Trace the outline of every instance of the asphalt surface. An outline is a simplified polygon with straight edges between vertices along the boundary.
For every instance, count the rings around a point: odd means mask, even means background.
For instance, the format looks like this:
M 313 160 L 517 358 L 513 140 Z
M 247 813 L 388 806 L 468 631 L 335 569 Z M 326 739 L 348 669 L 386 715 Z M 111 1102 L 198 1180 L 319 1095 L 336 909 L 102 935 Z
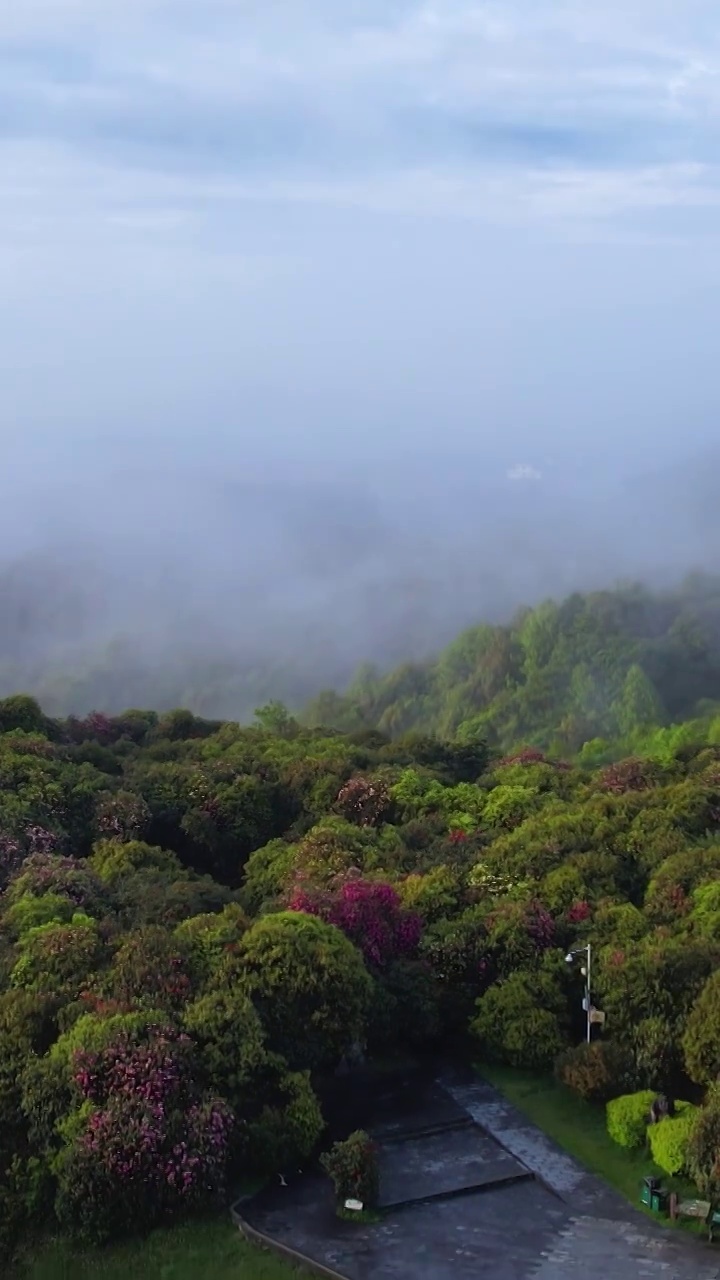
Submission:
M 243 1213 L 256 1228 L 354 1280 L 570 1280 L 720 1280 L 720 1245 L 714 1247 L 657 1224 L 638 1211 L 563 1152 L 488 1085 L 469 1073 L 450 1071 L 431 1082 L 409 1079 L 376 1097 L 376 1124 L 364 1120 L 381 1145 L 381 1200 L 388 1208 L 378 1224 L 352 1224 L 337 1219 L 329 1180 L 313 1173 L 265 1191 Z

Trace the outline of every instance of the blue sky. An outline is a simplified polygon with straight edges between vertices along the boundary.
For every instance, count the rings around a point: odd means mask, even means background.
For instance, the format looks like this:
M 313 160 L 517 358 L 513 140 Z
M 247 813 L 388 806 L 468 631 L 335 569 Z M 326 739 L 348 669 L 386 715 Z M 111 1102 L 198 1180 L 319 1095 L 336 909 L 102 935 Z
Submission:
M 720 87 L 720 18 L 711 0 L 611 0 L 601 6 L 524 0 L 495 4 L 393 2 L 332 5 L 326 0 L 260 3 L 250 0 L 25 0 L 0 16 L 4 172 L 12 204 L 51 220 L 60 213 L 98 220 L 125 219 L 148 230 L 192 222 L 252 199 L 416 212 L 419 198 L 436 214 L 557 224 L 619 219 L 673 208 L 691 215 L 716 205 Z M 49 186 L 55 203 L 39 207 Z
M 709 0 L 508 1 L 498 4 L 299 0 L 24 0 L 0 13 L 0 277 L 11 305 L 2 325 L 8 390 L 19 428 L 77 417 L 100 433 L 113 416 L 110 404 L 101 411 L 89 358 L 95 350 L 99 368 L 123 362 L 122 405 L 157 423 L 157 393 L 175 363 L 183 401 L 215 387 L 217 426 L 223 416 L 223 386 L 258 401 L 282 363 L 311 399 L 360 371 L 337 348 L 334 317 L 340 291 L 367 366 L 394 380 L 372 338 L 385 332 L 388 313 L 410 344 L 418 322 L 417 275 L 428 272 L 427 300 L 453 309 L 460 347 L 492 326 L 493 362 L 516 364 L 517 350 L 508 326 L 540 308 L 561 335 L 569 316 L 643 306 L 695 307 L 700 324 L 717 281 L 720 123 L 720 10 Z M 438 385 L 459 373 L 439 344 L 435 351 Z M 59 396 L 49 411 L 34 372 L 39 363 Z M 237 325 L 238 348 L 227 342 L 231 317 Z M 400 351 L 395 384 L 409 376 Z M 149 335 L 156 346 L 154 370 L 147 360 Z M 308 350 L 308 317 L 318 342 Z
M 720 8 L 709 0 L 509 0 L 496 4 L 395 0 L 20 0 L 0 6 L 0 348 L 5 450 L 0 496 L 13 536 L 53 541 L 68 528 L 80 539 L 112 522 L 106 494 L 144 491 L 132 509 L 139 525 L 150 502 L 157 543 L 186 545 L 169 492 L 182 468 L 201 518 L 213 512 L 218 483 L 277 479 L 278 492 L 316 481 L 359 484 L 367 512 L 401 507 L 418 539 L 434 489 L 434 538 L 453 525 L 452 555 L 474 555 L 480 534 L 471 493 L 525 465 L 577 492 L 605 538 L 595 577 L 629 571 L 626 536 L 609 537 L 617 514 L 605 483 L 694 461 L 717 442 L 720 405 L 716 349 L 720 310 Z M 716 554 L 704 531 L 672 537 L 677 563 Z M 517 563 L 528 555 L 528 541 L 507 533 Z M 657 545 L 654 509 L 646 518 L 645 549 Z

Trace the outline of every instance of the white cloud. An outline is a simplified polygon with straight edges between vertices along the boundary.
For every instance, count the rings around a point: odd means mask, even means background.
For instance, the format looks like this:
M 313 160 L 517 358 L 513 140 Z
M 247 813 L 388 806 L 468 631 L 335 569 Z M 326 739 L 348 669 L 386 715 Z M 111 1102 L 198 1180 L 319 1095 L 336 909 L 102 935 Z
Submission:
M 320 202 L 393 212 L 414 208 L 434 215 L 557 225 L 714 206 L 720 188 L 715 146 L 720 101 L 720 33 L 712 0 L 609 0 L 599 8 L 581 0 L 506 0 L 504 4 L 409 0 L 333 3 L 323 0 L 51 0 L 25 0 L 0 11 L 1 227 L 15 235 L 19 217 L 38 229 L 74 209 L 124 227 L 179 234 L 213 208 L 250 200 Z M 158 191 L 173 180 L 170 204 Z

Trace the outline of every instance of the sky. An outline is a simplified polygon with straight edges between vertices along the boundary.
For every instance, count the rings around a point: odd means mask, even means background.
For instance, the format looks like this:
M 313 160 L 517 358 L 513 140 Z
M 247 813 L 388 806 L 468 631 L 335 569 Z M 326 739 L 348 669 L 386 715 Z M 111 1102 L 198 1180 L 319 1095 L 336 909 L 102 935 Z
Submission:
M 720 439 L 716 344 L 720 306 L 720 12 L 713 0 L 506 0 L 501 4 L 386 0 L 25 0 L 0 6 L 0 366 L 2 388 L 0 526 L 6 563 L 52 557 L 54 578 L 91 594 L 98 628 L 167 633 L 191 612 L 216 643 L 278 642 L 292 661 L 306 620 L 349 658 L 427 651 L 458 625 L 573 586 L 714 564 L 720 547 L 720 519 L 706 490 Z

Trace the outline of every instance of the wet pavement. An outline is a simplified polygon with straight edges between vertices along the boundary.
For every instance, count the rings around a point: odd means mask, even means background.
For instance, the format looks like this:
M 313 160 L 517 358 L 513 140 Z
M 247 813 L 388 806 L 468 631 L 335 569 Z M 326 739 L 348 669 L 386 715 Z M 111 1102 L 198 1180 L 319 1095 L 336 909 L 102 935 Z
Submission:
M 347 1223 L 336 1218 L 331 1184 L 318 1173 L 307 1174 L 284 1188 L 272 1187 L 242 1210 L 254 1227 L 353 1280 L 578 1280 L 720 1280 L 720 1246 L 714 1247 L 652 1222 L 559 1149 L 492 1088 L 468 1072 L 451 1071 L 434 1081 L 412 1081 L 396 1084 L 398 1108 L 393 1107 L 392 1088 L 377 1090 L 377 1124 L 364 1120 L 381 1145 L 381 1193 L 389 1207 L 378 1224 Z
M 380 1208 L 386 1209 L 424 1200 L 444 1198 L 530 1178 L 528 1170 L 474 1124 L 457 1129 L 389 1143 L 380 1148 Z

